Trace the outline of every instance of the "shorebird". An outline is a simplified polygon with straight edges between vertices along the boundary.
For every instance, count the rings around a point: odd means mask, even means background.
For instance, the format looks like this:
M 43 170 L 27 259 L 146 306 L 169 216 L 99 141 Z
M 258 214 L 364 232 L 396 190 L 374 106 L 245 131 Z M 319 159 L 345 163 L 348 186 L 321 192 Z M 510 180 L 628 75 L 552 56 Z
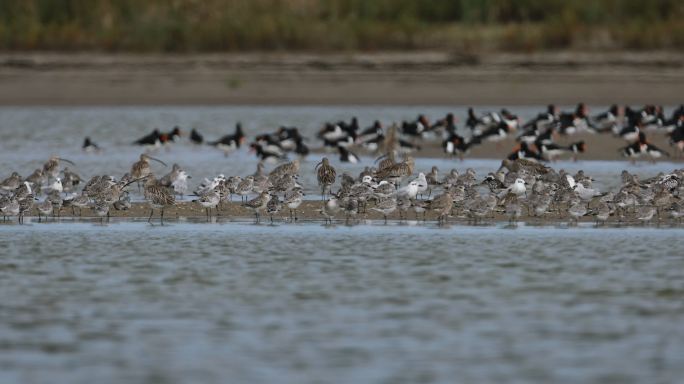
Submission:
M 34 205 L 35 196 L 31 193 L 26 194 L 22 199 L 18 199 L 19 207 L 19 220 L 22 224 L 23 223 L 26 212 L 30 212 Z
M 101 150 L 99 146 L 88 137 L 85 137 L 82 147 L 83 152 L 88 153 L 99 153 Z
M 216 188 L 223 181 L 225 181 L 225 177 L 223 174 L 219 174 L 219 175 L 210 180 L 205 177 L 203 182 L 194 192 L 195 195 L 200 196 L 205 194 Z
M 150 156 L 146 154 L 141 154 L 139 160 L 132 165 L 130 173 L 131 177 L 135 179 L 141 179 L 146 177 L 150 175 L 152 171 L 149 160 L 153 160 L 165 166 L 168 166 L 164 162 L 156 158 Z M 139 191 L 141 184 L 138 182 Z
M 108 221 L 109 221 L 110 215 L 109 211 L 110 209 L 109 203 L 105 201 L 95 201 L 91 207 L 92 211 L 98 216 L 100 217 L 100 221 L 102 224 L 106 216 L 107 220 Z
M 56 156 L 52 156 L 43 166 L 43 173 L 48 177 L 48 183 L 51 179 L 55 179 L 58 176 L 60 171 L 59 169 L 60 161 L 63 161 L 72 165 L 76 165 L 72 161 L 62 158 Z
M 349 224 L 350 220 L 353 222 L 357 216 L 359 211 L 359 204 L 358 199 L 353 197 L 349 197 L 346 202 L 342 207 L 344 211 L 345 215 L 345 224 Z
M 317 178 L 318 184 L 321 188 L 321 192 L 322 200 L 325 200 L 326 190 L 330 189 L 335 181 L 336 177 L 336 172 L 335 168 L 330 165 L 327 157 L 323 157 L 320 163 L 317 164 L 315 168 L 317 172 Z
M 176 180 L 179 174 L 182 170 L 179 164 L 175 163 L 174 163 L 170 172 L 165 175 L 159 179 L 159 184 L 166 187 L 171 187 L 172 183 Z
M 151 209 L 151 212 L 147 222 L 151 222 L 155 208 L 160 210 L 160 221 L 163 226 L 164 209 L 168 206 L 172 206 L 175 205 L 175 199 L 174 195 L 170 189 L 159 185 L 157 180 L 152 176 L 147 176 L 147 179 L 145 183 L 144 196 L 148 203 Z
M 17 187 L 14 192 L 14 196 L 17 200 L 21 200 L 28 196 L 29 195 L 33 194 L 33 190 L 30 183 L 27 181 L 25 181 Z
M 325 202 L 323 206 L 319 211 L 326 219 L 326 223 L 330 222 L 332 224 L 335 214 L 339 211 L 340 207 L 338 203 L 338 199 L 335 195 L 331 195 L 329 199 Z
M 139 145 L 145 147 L 147 151 L 150 151 L 158 148 L 162 145 L 161 138 L 162 134 L 156 127 L 151 133 L 133 142 L 134 145 Z
M 376 204 L 372 209 L 379 212 L 383 214 L 384 220 L 387 224 L 387 216 L 396 210 L 397 206 L 397 201 L 395 197 L 387 197 L 378 200 Z
M 604 223 L 609 219 L 611 212 L 610 206 L 607 203 L 603 202 L 596 208 L 594 215 L 596 220 L 597 227 L 600 223 Z
M 208 143 L 210 145 L 214 146 L 224 152 L 224 156 L 227 156 L 231 153 L 238 149 L 245 141 L 246 137 L 243 131 L 241 123 L 238 122 L 236 125 L 235 132 L 232 134 L 226 135 L 222 137 L 217 141 Z
M 266 209 L 267 205 L 271 198 L 271 197 L 267 191 L 263 191 L 255 198 L 245 203 L 244 206 L 250 210 L 254 211 L 255 217 L 255 222 L 258 223 L 259 221 L 259 211 Z
M 193 144 L 202 144 L 204 141 L 204 139 L 202 135 L 198 132 L 196 128 L 192 128 L 191 131 L 190 135 L 190 139 Z
M 684 218 L 684 201 L 680 200 L 679 202 L 675 203 L 673 203 L 670 209 L 670 215 L 673 220 L 678 222 L 681 223 Z
M 601 196 L 601 193 L 594 189 L 589 188 L 585 188 L 583 184 L 578 182 L 574 185 L 573 190 L 574 190 L 576 195 L 581 199 L 585 201 L 588 201 L 597 196 Z
M 509 215 L 509 223 L 513 223 L 517 221 L 517 220 L 522 214 L 522 208 L 521 204 L 517 200 L 517 198 L 509 200 L 505 207 L 505 212 L 508 217 Z
M 124 190 L 118 200 L 113 203 L 113 205 L 114 209 L 119 210 L 129 210 L 131 207 L 131 202 L 129 194 L 129 192 Z
M 67 167 L 65 167 L 62 172 L 64 177 L 61 181 L 63 186 L 63 192 L 70 192 L 82 182 L 82 180 L 80 176 L 71 170 Z
M 396 201 L 396 207 L 399 211 L 400 220 L 407 219 L 407 214 L 408 210 L 412 207 L 412 200 L 405 196 L 401 196 L 403 197 L 398 197 Z
M 90 206 L 90 199 L 87 195 L 84 194 L 73 197 L 72 199 L 65 200 L 64 203 L 65 206 L 71 206 L 72 210 L 72 215 L 75 215 L 75 208 L 79 208 L 79 217 L 83 216 L 82 215 L 82 209 Z
M 495 192 L 506 188 L 504 184 L 495 174 L 490 172 L 484 179 L 480 184 L 481 185 L 486 185 L 489 189 L 490 191 Z
M 301 186 L 297 182 L 297 175 L 286 174 L 279 179 L 274 182 L 272 186 L 273 190 L 277 192 L 286 192 L 292 189 Z
M 347 147 L 343 146 L 337 146 L 340 157 L 339 158 L 340 162 L 347 163 L 356 164 L 360 162 L 359 158 L 354 152 L 350 151 Z
M 273 182 L 269 177 L 265 176 L 255 176 L 253 183 L 252 191 L 257 194 L 262 192 L 271 189 Z M 291 175 L 296 178 L 298 174 L 284 174 L 281 178 L 287 175 Z
M 656 212 L 656 208 L 651 206 L 642 206 L 640 207 L 639 207 L 635 215 L 636 220 L 637 220 L 643 223 L 646 223 L 651 221 Z
M 426 179 L 428 183 L 428 198 L 430 198 L 431 197 L 432 189 L 442 184 L 439 180 L 439 170 L 437 166 L 432 166 L 431 171 L 427 174 L 426 175 Z
M 415 164 L 414 158 L 408 155 L 403 162 L 397 163 L 388 167 L 383 169 L 379 169 L 375 176 L 377 179 L 384 180 L 392 181 L 396 184 L 400 183 L 404 178 L 410 176 L 413 172 Z
M 512 194 L 516 196 L 525 195 L 527 190 L 525 180 L 521 178 L 517 178 L 513 184 L 512 184 L 499 195 L 501 197 L 505 196 L 507 194 Z
M 271 182 L 281 177 L 286 174 L 296 174 L 299 172 L 300 164 L 299 160 L 296 159 L 291 162 L 279 165 L 270 172 L 268 177 Z
M 63 190 L 63 185 L 61 180 L 59 177 L 55 178 L 53 183 L 48 186 L 47 189 L 48 193 L 54 191 L 59 192 L 57 193 L 62 193 L 64 189 Z
M 57 217 L 61 217 L 61 209 L 63 205 L 63 200 L 60 194 L 56 192 L 50 192 L 46 197 L 47 200 L 52 204 L 53 210 L 53 216 L 57 215 Z
M 221 200 L 219 192 L 215 189 L 206 194 L 199 197 L 197 200 L 193 200 L 193 202 L 198 202 L 201 206 L 205 208 L 206 213 L 207 221 L 211 221 L 211 210 L 212 208 L 216 209 Z
M 170 184 L 176 194 L 179 195 L 182 201 L 184 195 L 187 194 L 188 188 L 188 179 L 191 179 L 191 176 L 186 173 L 188 172 L 181 170 L 178 174 L 175 180 Z
M 43 202 L 40 203 L 36 205 L 37 211 L 38 209 L 39 222 L 41 222 L 41 215 L 46 216 L 46 221 L 48 216 L 53 213 L 53 206 L 51 201 L 46 197 Z
M 267 204 L 266 210 L 270 217 L 270 222 L 273 223 L 273 215 L 278 213 L 280 211 L 282 207 L 282 203 L 277 195 L 272 195 Z
M 246 177 L 239 183 L 235 189 L 234 193 L 241 196 L 243 204 L 253 190 L 254 184 L 254 176 L 251 175 Z
M 438 222 L 441 223 L 445 222 L 453 206 L 453 197 L 448 190 L 443 193 L 434 197 L 429 203 L 429 209 L 437 212 Z
M 14 191 L 23 181 L 22 177 L 16 172 L 13 172 L 10 176 L 0 182 L 0 188 L 4 191 Z
M 0 200 L 0 211 L 3 216 L 3 221 L 5 221 L 6 217 L 18 216 L 20 212 L 20 206 L 16 198 L 12 198 L 4 201 Z
M 424 200 L 415 200 L 415 199 L 411 201 L 411 206 L 415 213 L 415 217 L 417 221 L 419 217 L 419 214 L 422 214 L 422 218 L 424 222 L 426 219 L 426 211 L 428 210 L 429 206 L 429 202 Z
M 535 217 L 542 217 L 548 212 L 552 202 L 552 197 L 549 193 L 545 193 L 537 197 L 537 198 L 533 203 L 533 209 Z
M 568 213 L 576 224 L 580 218 L 587 214 L 587 207 L 586 203 L 580 200 L 574 200 L 568 209 Z
M 473 224 L 477 224 L 479 220 L 480 221 L 492 211 L 492 208 L 488 201 L 481 197 L 476 198 L 473 202 L 467 206 L 466 214 L 473 220 Z
M 418 194 L 420 186 L 419 187 L 419 182 L 414 180 L 415 181 L 412 181 L 407 185 L 397 190 L 396 193 L 398 197 L 404 197 L 410 199 L 415 199 Z
M 419 176 L 414 180 L 417 184 L 418 188 L 418 193 L 421 197 L 421 199 L 423 195 L 429 188 L 429 182 L 428 182 L 425 174 L 421 172 L 417 175 Z
M 36 169 L 33 173 L 28 176 L 24 181 L 29 183 L 33 188 L 35 193 L 38 194 L 41 192 L 41 189 L 44 182 L 47 182 L 47 178 L 45 174 L 42 169 Z
M 376 161 L 377 163 L 379 160 L 378 167 L 378 171 L 380 171 L 390 167 L 396 164 L 395 157 L 395 153 L 394 151 L 390 151 L 384 155 L 377 158 Z
M 290 212 L 290 218 L 297 222 L 297 209 L 301 204 L 303 200 L 304 193 L 302 191 L 301 187 L 297 187 L 292 190 L 288 192 L 286 192 L 284 200 L 284 204 L 289 208 Z

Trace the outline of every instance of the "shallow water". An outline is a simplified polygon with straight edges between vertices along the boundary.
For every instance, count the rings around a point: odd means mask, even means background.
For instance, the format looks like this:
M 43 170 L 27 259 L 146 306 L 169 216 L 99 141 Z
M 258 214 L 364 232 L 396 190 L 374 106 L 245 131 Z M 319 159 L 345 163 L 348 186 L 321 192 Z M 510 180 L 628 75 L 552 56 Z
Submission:
M 312 222 L 293 225 L 251 225 L 247 221 L 201 224 L 193 220 L 170 221 L 163 227 L 140 221 L 70 221 L 37 224 L 29 218 L 26 225 L 0 223 L 0 383 L 62 382 L 67 383 L 172 383 L 203 382 L 258 383 L 375 382 L 380 383 L 451 382 L 670 383 L 684 378 L 684 261 L 680 228 L 606 228 L 521 225 L 512 230 L 503 225 L 443 227 L 374 222 L 359 226 L 323 226 Z M 54 153 L 77 162 L 77 171 L 86 177 L 104 173 L 120 176 L 141 152 L 128 143 L 156 127 L 195 126 L 210 140 L 232 131 L 235 121 L 242 120 L 249 136 L 293 123 L 311 136 L 321 122 L 358 116 L 364 126 L 376 118 L 386 121 L 414 118 L 420 111 L 439 118 L 450 110 L 464 116 L 464 110 L 445 107 L 229 107 L 35 108 L 0 108 L 0 178 L 17 169 L 25 177 Z M 193 175 L 195 185 L 205 177 L 253 173 L 257 160 L 244 149 L 226 158 L 219 151 L 182 144 L 156 155 L 169 163 L 178 162 Z M 680 166 L 672 163 L 630 165 L 625 162 L 582 161 L 555 164 L 571 172 L 582 169 L 596 178 L 600 190 L 616 187 L 620 169 L 627 168 L 645 177 Z M 417 159 L 417 170 L 473 167 L 481 176 L 499 166 L 499 160 Z M 317 198 L 313 169 L 317 155 L 304 162 L 300 180 L 313 198 Z M 107 149 L 98 157 L 80 153 L 81 139 L 88 134 Z M 366 157 L 361 164 L 337 168 L 355 173 L 374 161 Z M 541 107 L 513 109 L 524 118 L 537 114 Z
M 681 229 L 605 228 L 520 227 L 510 231 L 499 225 L 482 227 L 379 225 L 325 227 L 315 224 L 269 226 L 240 223 L 213 224 L 173 223 L 163 227 L 119 220 L 106 226 L 88 223 L 0 225 L 0 368 L 0 382 L 129 383 L 176 383 L 199 382 L 261 383 L 370 382 L 379 383 L 526 382 L 587 383 L 674 383 L 684 377 L 684 260 L 681 250 Z
M 88 178 L 96 174 L 109 174 L 119 178 L 137 160 L 142 149 L 129 143 L 157 128 L 167 131 L 177 124 L 187 131 L 191 127 L 197 127 L 207 140 L 214 140 L 225 134 L 233 132 L 235 123 L 241 121 L 248 137 L 253 138 L 256 134 L 275 131 L 280 125 L 294 125 L 299 127 L 304 135 L 311 138 L 307 145 L 318 148 L 322 144 L 315 139 L 315 133 L 325 121 L 349 120 L 353 116 L 357 116 L 362 127 L 372 124 L 372 120 L 379 119 L 385 123 L 413 119 L 421 112 L 433 119 L 441 118 L 448 112 L 453 112 L 462 119 L 467 113 L 464 107 L 431 106 L 405 107 L 374 107 L 362 106 L 328 107 L 287 106 L 281 107 L 240 106 L 235 107 L 92 107 L 55 108 L 41 107 L 0 107 L 0 178 L 6 177 L 15 170 L 25 177 L 38 168 L 53 154 L 75 161 L 77 173 Z M 185 138 L 170 151 L 161 150 L 154 155 L 170 164 L 177 162 L 192 175 L 191 186 L 196 186 L 206 177 L 211 178 L 221 173 L 228 175 L 246 175 L 255 172 L 257 158 L 244 147 L 227 157 L 213 148 L 192 146 Z M 596 187 L 602 190 L 613 188 L 619 183 L 619 170 L 626 169 L 645 177 L 679 168 L 682 164 L 665 162 L 633 165 L 625 161 L 566 161 L 555 163 L 554 167 L 572 172 L 583 169 L 597 180 Z M 432 165 L 437 165 L 443 173 L 454 167 L 462 172 L 470 166 L 483 176 L 499 167 L 500 160 L 467 159 L 462 162 L 456 160 L 423 158 L 416 161 L 416 171 L 429 171 Z M 311 198 L 319 193 L 313 170 L 321 155 L 311 155 L 302 165 L 300 181 Z M 364 157 L 359 165 L 340 164 L 335 154 L 330 157 L 338 170 L 358 174 L 363 168 L 374 164 L 372 157 Z M 83 154 L 80 149 L 84 136 L 90 136 L 106 150 L 100 155 Z M 544 106 L 531 106 L 510 109 L 524 120 L 536 115 Z M 156 175 L 162 175 L 170 170 L 152 162 Z M 478 107 L 478 111 L 495 111 L 501 107 Z M 602 111 L 605 107 L 593 107 L 593 111 Z

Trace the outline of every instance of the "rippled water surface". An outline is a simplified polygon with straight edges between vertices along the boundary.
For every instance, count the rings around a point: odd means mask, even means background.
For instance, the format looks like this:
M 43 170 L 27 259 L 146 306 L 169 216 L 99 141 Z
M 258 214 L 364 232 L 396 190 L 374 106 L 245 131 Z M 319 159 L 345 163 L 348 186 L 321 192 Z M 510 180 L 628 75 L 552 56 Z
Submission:
M 270 226 L 239 223 L 211 224 L 175 223 L 162 227 L 127 221 L 104 226 L 87 223 L 0 225 L 0 382 L 5 383 L 263 383 L 371 382 L 376 383 L 532 382 L 579 383 L 676 383 L 684 377 L 684 259 L 680 229 L 519 227 L 511 230 L 499 226 L 438 228 L 430 226 L 378 225 L 324 227 L 314 224 Z

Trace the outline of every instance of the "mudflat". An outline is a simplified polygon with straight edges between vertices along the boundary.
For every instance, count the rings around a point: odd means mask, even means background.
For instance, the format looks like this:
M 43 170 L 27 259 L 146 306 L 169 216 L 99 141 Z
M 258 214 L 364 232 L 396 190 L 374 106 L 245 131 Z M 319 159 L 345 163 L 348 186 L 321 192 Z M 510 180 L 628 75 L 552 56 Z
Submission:
M 0 53 L 0 105 L 233 105 L 246 104 L 279 105 L 302 104 L 317 105 L 513 105 L 574 104 L 581 101 L 591 104 L 678 104 L 682 102 L 681 90 L 684 83 L 684 54 L 664 52 L 624 53 L 589 53 L 567 52 L 531 54 L 496 54 L 476 55 L 440 52 L 387 52 L 383 53 L 313 54 L 273 53 L 173 55 L 26 53 Z

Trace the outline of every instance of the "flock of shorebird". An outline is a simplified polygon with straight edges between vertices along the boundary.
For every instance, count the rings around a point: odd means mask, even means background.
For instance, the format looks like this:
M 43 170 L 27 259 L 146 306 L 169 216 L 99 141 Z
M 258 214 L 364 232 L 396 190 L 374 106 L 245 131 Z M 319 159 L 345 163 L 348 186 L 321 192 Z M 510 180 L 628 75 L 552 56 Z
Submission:
M 436 166 L 428 172 L 415 172 L 415 161 L 409 154 L 398 160 L 392 151 L 381 158 L 376 167 L 366 167 L 357 177 L 345 172 L 339 173 L 325 156 L 315 167 L 316 179 L 321 192 L 320 215 L 329 223 L 338 218 L 353 222 L 363 217 L 368 210 L 380 212 L 385 220 L 394 215 L 406 221 L 412 211 L 416 220 L 425 219 L 428 212 L 442 224 L 452 216 L 475 222 L 498 215 L 515 221 L 522 217 L 577 221 L 586 216 L 591 216 L 599 223 L 611 220 L 617 222 L 663 220 L 681 221 L 684 216 L 683 183 L 684 169 L 642 180 L 627 171 L 622 171 L 622 185 L 617 191 L 601 192 L 592 186 L 593 179 L 581 171 L 573 175 L 527 159 L 503 160 L 500 168 L 480 178 L 473 169 L 468 169 L 461 173 L 454 169 L 441 176 Z M 193 195 L 192 203 L 204 208 L 207 218 L 223 204 L 233 201 L 233 195 L 240 195 L 242 206 L 253 211 L 257 222 L 263 212 L 271 216 L 289 209 L 288 220 L 297 221 L 297 210 L 304 201 L 304 188 L 298 183 L 301 162 L 297 159 L 279 165 L 267 173 L 261 161 L 255 173 L 244 177 L 219 175 L 205 181 L 190 193 L 188 183 L 190 176 L 176 163 L 169 173 L 160 178 L 155 177 L 150 161 L 164 162 L 143 153 L 127 173 L 118 179 L 108 175 L 95 176 L 86 181 L 67 167 L 61 169 L 61 163 L 71 161 L 53 156 L 42 167 L 26 178 L 15 172 L 0 182 L 0 210 L 4 219 L 14 217 L 23 223 L 24 217 L 36 211 L 40 221 L 43 216 L 60 216 L 63 209 L 80 210 L 87 208 L 102 219 L 109 218 L 110 210 L 126 210 L 131 209 L 130 186 L 135 183 L 150 207 L 150 222 L 156 209 L 163 223 L 165 210 L 177 205 L 176 196 Z
M 583 141 L 577 141 L 565 146 L 556 142 L 557 137 L 583 132 L 610 134 L 625 140 L 626 145 L 618 149 L 622 155 L 632 160 L 641 159 L 653 160 L 669 156 L 669 152 L 657 147 L 647 140 L 646 134 L 665 134 L 678 155 L 684 154 L 684 105 L 677 107 L 667 118 L 662 107 L 651 105 L 638 108 L 611 106 L 607 111 L 591 116 L 586 105 L 580 103 L 573 111 L 561 111 L 554 105 L 549 105 L 546 110 L 524 123 L 514 114 L 506 109 L 496 112 L 488 112 L 478 115 L 473 108 L 469 108 L 463 129 L 457 126 L 457 119 L 452 112 L 431 123 L 425 115 L 421 114 L 413 121 L 403 121 L 385 128 L 378 119 L 364 130 L 355 116 L 349 121 L 325 122 L 317 133 L 317 137 L 326 149 L 338 151 L 340 162 L 358 163 L 360 158 L 353 152 L 358 150 L 379 154 L 388 152 L 409 153 L 419 149 L 424 142 L 441 140 L 441 148 L 446 155 L 462 158 L 473 148 L 485 142 L 498 142 L 514 136 L 518 144 L 506 156 L 509 160 L 526 159 L 541 161 L 553 161 L 563 157 L 575 159 L 585 151 L 587 144 Z M 261 161 L 280 162 L 286 160 L 288 155 L 304 157 L 310 154 L 307 140 L 296 126 L 280 126 L 276 131 L 257 135 L 248 147 Z M 194 127 L 188 137 L 192 143 L 209 145 L 220 149 L 227 155 L 245 145 L 246 136 L 241 124 L 237 123 L 235 131 L 214 141 L 206 141 L 201 133 Z M 178 142 L 183 134 L 181 128 L 176 126 L 170 132 L 162 132 L 157 129 L 132 143 L 144 147 L 149 151 Z M 83 150 L 96 152 L 101 148 L 88 137 L 83 142 Z
M 636 220 L 646 222 L 654 218 L 682 220 L 684 208 L 681 197 L 683 170 L 678 170 L 643 181 L 626 171 L 622 172 L 622 187 L 617 191 L 601 193 L 592 186 L 592 179 L 581 172 L 571 175 L 544 165 L 542 160 L 553 160 L 565 154 L 575 156 L 585 150 L 583 141 L 562 147 L 552 141 L 555 134 L 567 135 L 578 132 L 610 132 L 631 142 L 620 151 L 630 158 L 657 158 L 667 154 L 646 141 L 645 131 L 663 131 L 669 136 L 671 144 L 684 151 L 684 106 L 677 107 L 667 119 L 661 107 L 647 105 L 641 109 L 613 106 L 606 112 L 591 117 L 583 103 L 573 111 L 561 112 L 554 105 L 524 124 L 508 110 L 477 115 L 471 107 L 465 122 L 467 135 L 456 127 L 456 119 L 452 113 L 431 124 L 423 114 L 414 121 L 395 124 L 385 130 L 378 120 L 368 129 L 360 129 L 356 117 L 349 122 L 325 123 L 317 135 L 325 147 L 338 150 L 341 162 L 355 163 L 360 160 L 351 150 L 356 146 L 381 155 L 374 167 L 368 167 L 356 177 L 344 172 L 338 173 L 326 156 L 314 167 L 323 202 L 318 212 L 329 222 L 339 217 L 351 222 L 365 215 L 368 209 L 380 213 L 386 219 L 394 214 L 404 221 L 414 211 L 416 219 L 436 216 L 440 223 L 453 216 L 477 222 L 498 213 L 516 221 L 519 217 L 551 217 L 576 221 L 589 214 L 599 222 Z M 249 147 L 260 159 L 255 174 L 226 177 L 222 174 L 207 180 L 190 192 L 188 173 L 177 164 L 161 178 L 155 177 L 150 161 L 167 164 L 145 152 L 120 179 L 107 175 L 94 176 L 87 182 L 69 167 L 61 168 L 62 162 L 73 164 L 68 160 L 54 156 L 25 179 L 16 171 L 0 182 L 0 210 L 4 219 L 16 216 L 21 223 L 26 215 L 59 216 L 69 206 L 73 212 L 87 208 L 103 219 L 110 217 L 110 210 L 128 210 L 132 207 L 129 186 L 135 184 L 150 208 L 149 222 L 157 209 L 163 223 L 165 209 L 176 205 L 176 196 L 192 195 L 192 203 L 204 208 L 207 218 L 235 195 L 240 195 L 242 206 L 253 211 L 257 222 L 264 212 L 271 217 L 287 208 L 290 220 L 298 220 L 297 210 L 304 201 L 304 188 L 299 184 L 300 159 L 310 154 L 304 138 L 296 127 L 282 126 L 275 133 L 259 134 Z M 453 169 L 441 178 L 437 167 L 415 174 L 415 162 L 410 153 L 418 147 L 422 138 L 442 136 L 442 147 L 447 154 L 462 156 L 473 146 L 486 141 L 499 141 L 516 130 L 523 132 L 517 135 L 518 147 L 506 157 L 499 169 L 479 178 L 471 168 L 462 173 Z M 181 128 L 165 133 L 156 130 L 133 143 L 152 149 L 175 142 L 182 136 Z M 239 122 L 235 132 L 209 143 L 227 154 L 239 148 L 247 139 Z M 90 153 L 101 149 L 87 137 L 82 148 Z M 202 135 L 194 128 L 189 139 L 196 144 L 205 143 Z M 271 160 L 280 164 L 267 173 L 264 164 Z M 300 155 L 294 161 L 287 161 L 287 154 Z

